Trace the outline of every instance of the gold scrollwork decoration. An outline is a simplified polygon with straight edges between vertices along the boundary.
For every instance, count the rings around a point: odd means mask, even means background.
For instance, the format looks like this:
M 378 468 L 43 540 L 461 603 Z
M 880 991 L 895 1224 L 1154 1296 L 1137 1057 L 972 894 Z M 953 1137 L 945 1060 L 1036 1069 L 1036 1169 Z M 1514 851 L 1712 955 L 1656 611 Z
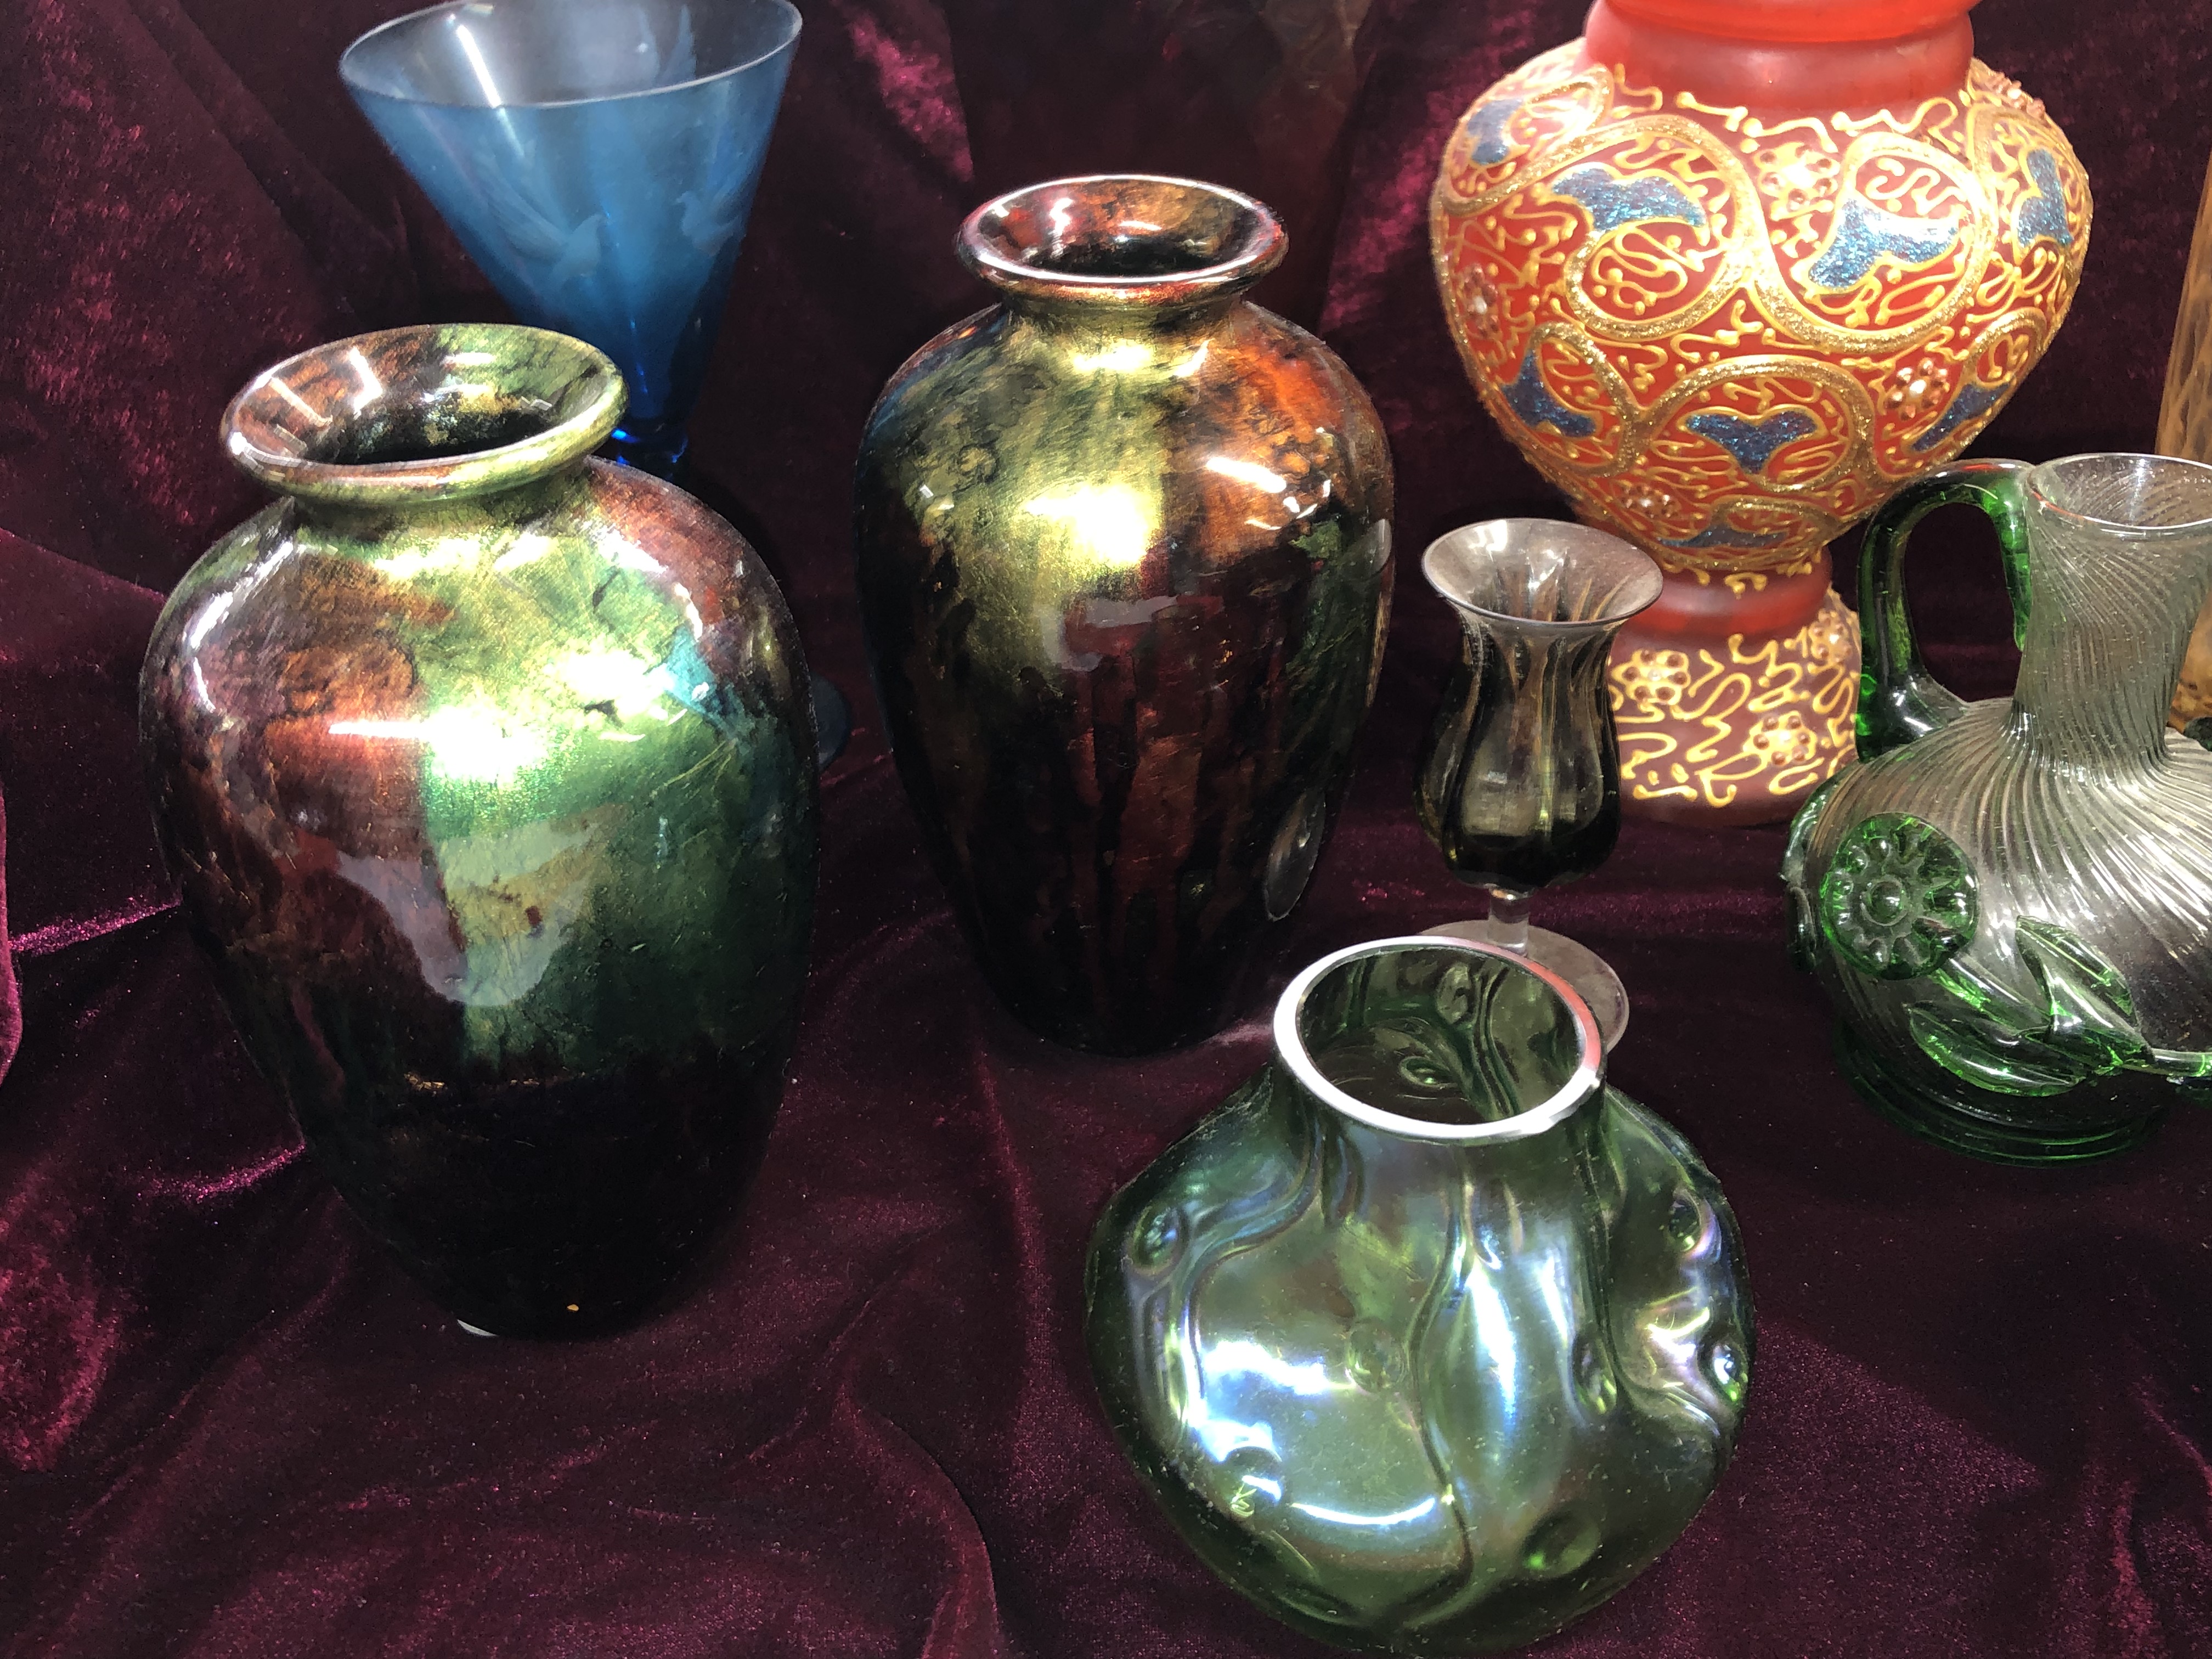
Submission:
M 1583 62 L 1572 42 L 1510 74 L 1468 114 L 1449 143 L 1431 204 L 1432 256 L 1462 360 L 1494 416 L 1585 519 L 1629 533 L 1673 572 L 1799 572 L 1811 568 L 1824 540 L 1863 516 L 1902 482 L 1970 443 L 2038 358 L 2070 302 L 2088 239 L 2092 206 L 2079 161 L 2038 102 L 1978 62 L 1962 88 L 1899 111 L 1763 118 L 1628 83 L 1617 68 Z
M 1741 634 L 1729 636 L 1724 657 L 1711 650 L 1640 649 L 1617 653 L 1608 671 L 1608 690 L 1620 745 L 1622 787 L 1634 801 L 1676 801 L 1724 810 L 1748 793 L 1778 800 L 1804 793 L 1823 781 L 1853 755 L 1853 718 L 1858 663 L 1856 617 L 1832 592 L 1813 620 L 1793 634 L 1748 645 Z

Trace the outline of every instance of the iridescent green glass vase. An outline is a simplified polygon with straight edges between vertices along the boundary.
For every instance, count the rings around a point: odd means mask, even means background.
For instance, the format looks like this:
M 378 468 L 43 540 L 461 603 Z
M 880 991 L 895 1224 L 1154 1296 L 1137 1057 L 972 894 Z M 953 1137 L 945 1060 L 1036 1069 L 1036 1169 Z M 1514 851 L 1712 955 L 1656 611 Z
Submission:
M 2212 1097 L 2212 754 L 2166 725 L 2192 623 L 2212 585 L 2212 466 L 2144 455 L 2101 453 L 2029 466 L 2013 461 L 1965 462 L 1907 487 L 1870 521 L 1862 556 L 1861 609 L 1867 671 L 1858 712 L 1858 761 L 1816 793 L 1794 823 L 1782 872 L 1793 898 L 1795 951 L 1837 1006 L 1843 1068 L 1863 1097 L 1918 1134 L 1984 1158 L 2021 1164 L 2078 1159 L 2121 1151 L 2149 1133 L 2171 1103 Z M 1934 506 L 1958 501 L 1980 506 L 1997 524 L 2023 655 L 2014 696 L 1966 705 L 1927 674 L 1911 630 L 1899 564 L 1911 529 Z
M 633 1316 L 676 1277 L 746 1180 L 775 1114 L 804 981 L 817 858 L 815 762 L 805 670 L 781 593 L 744 539 L 686 494 L 641 471 L 586 459 L 623 410 L 623 381 L 610 360 L 583 343 L 525 327 L 409 327 L 334 343 L 267 370 L 232 404 L 222 428 L 231 459 L 283 498 L 222 539 L 180 581 L 156 625 L 142 679 L 141 720 L 159 834 L 191 925 L 249 1050 L 294 1110 L 308 1148 L 362 1219 L 465 1323 L 501 1334 L 583 1334 Z
M 1740 1243 L 1725 1199 L 1693 1152 L 1661 1120 L 1606 1085 L 1595 1020 L 1556 975 L 1496 946 L 1424 936 L 1364 945 L 1326 957 L 1295 978 L 1277 1007 L 1273 1061 L 1110 1201 L 1095 1230 L 1087 1265 L 1086 1331 L 1095 1381 L 1120 1442 L 1182 1535 L 1212 1570 L 1271 1613 L 1312 1636 L 1370 1651 L 1415 1655 L 1482 1653 L 1533 1641 L 1596 1607 L 1652 1562 L 1693 1518 L 1729 1462 L 1749 1389 L 1753 1317 Z
M 1002 298 L 926 345 L 892 379 L 869 418 L 854 483 L 858 584 L 872 672 L 896 759 L 930 855 L 990 984 L 1018 1017 L 1057 1041 L 1106 1052 L 1143 1053 L 1208 1036 L 1236 1012 L 1243 973 L 1270 928 L 1297 904 L 1334 820 L 1380 665 L 1391 588 L 1392 472 L 1383 430 L 1363 389 L 1324 343 L 1241 297 L 1282 258 L 1284 233 L 1267 208 L 1231 191 L 1189 180 L 1114 175 L 1054 180 L 985 204 L 963 227 L 960 255 Z

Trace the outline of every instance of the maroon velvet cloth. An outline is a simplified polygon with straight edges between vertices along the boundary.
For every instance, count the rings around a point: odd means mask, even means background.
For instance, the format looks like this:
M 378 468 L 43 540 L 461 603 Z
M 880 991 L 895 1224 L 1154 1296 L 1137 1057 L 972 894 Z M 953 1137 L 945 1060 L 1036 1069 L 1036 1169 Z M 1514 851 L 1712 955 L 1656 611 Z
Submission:
M 955 265 L 949 239 L 973 193 L 945 29 L 933 0 L 814 0 L 696 439 L 710 483 L 783 576 L 817 664 L 854 695 L 860 730 L 825 784 L 826 844 L 811 989 L 783 1114 L 757 1188 L 684 1299 L 629 1334 L 568 1346 L 469 1337 L 363 1237 L 247 1063 L 185 937 L 153 849 L 134 743 L 136 668 L 162 591 L 258 498 L 212 441 L 224 401 L 258 367 L 324 337 L 429 317 L 499 314 L 495 301 L 343 98 L 332 67 L 343 43 L 407 0 L 8 0 L 0 31 L 0 783 L 6 830 L 0 1082 L 0 1649 L 10 1655 L 1203 1656 L 1319 1654 L 1218 1586 L 1181 1546 L 1113 1448 L 1081 1362 L 1078 1262 L 1100 1202 L 1264 1057 L 1264 1007 L 1203 1047 L 1146 1062 L 1085 1060 L 1025 1034 L 987 995 L 924 864 L 865 688 L 846 543 L 848 465 L 871 398 L 907 352 L 984 296 Z M 1759 1301 L 1756 1381 L 1739 1457 L 1705 1513 L 1652 1571 L 1545 1650 L 1581 1656 L 2207 1655 L 2212 1634 L 2212 1121 L 2178 1117 L 2145 1149 L 2081 1171 L 1985 1167 L 1914 1142 L 1858 1106 L 1832 1069 L 1824 1005 L 1784 957 L 1778 829 L 1701 834 L 1632 824 L 1607 869 L 1536 907 L 1619 965 L 1636 1007 L 1613 1075 L 1698 1144 L 1735 1203 Z M 1573 0 L 1377 0 L 1325 331 L 1375 394 L 1401 466 L 1401 607 L 1351 805 L 1274 958 L 1273 987 L 1322 951 L 1470 913 L 1407 808 L 1412 757 L 1455 637 L 1413 564 L 1428 538 L 1470 518 L 1555 507 L 1479 409 L 1447 339 L 1427 264 L 1424 206 L 1446 125 L 1500 71 L 1577 31 Z M 2148 445 L 2212 116 L 2203 5 L 1990 0 L 1977 18 L 1982 54 L 2049 101 L 2088 166 L 2099 203 L 2086 283 L 2049 357 L 1978 448 L 2024 458 Z M 2004 689 L 2008 617 L 1986 531 L 1954 512 L 1923 532 L 1911 574 L 1938 669 L 1970 696 Z

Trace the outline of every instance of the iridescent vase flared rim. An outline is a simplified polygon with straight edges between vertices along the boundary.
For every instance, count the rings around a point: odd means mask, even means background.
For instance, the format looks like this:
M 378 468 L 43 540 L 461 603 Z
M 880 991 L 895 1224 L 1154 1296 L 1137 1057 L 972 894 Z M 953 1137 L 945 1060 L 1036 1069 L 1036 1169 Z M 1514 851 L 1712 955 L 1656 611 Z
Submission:
M 1563 632 L 1618 628 L 1656 602 L 1663 590 L 1666 574 L 1656 562 L 1620 537 L 1574 521 L 1530 518 L 1504 518 L 1461 526 L 1437 538 L 1423 551 L 1422 574 L 1435 592 L 1460 611 L 1522 629 Z M 1498 544 L 1501 552 L 1513 544 L 1540 539 L 1617 568 L 1617 575 L 1603 602 L 1584 615 L 1566 618 L 1540 617 L 1481 605 L 1469 599 L 1449 566 L 1472 541 Z
M 540 477 L 589 454 L 614 430 L 626 404 L 622 374 L 603 352 L 567 335 L 512 324 L 421 325 L 358 335 L 312 348 L 261 372 L 230 402 L 219 428 L 223 449 L 241 470 L 273 490 L 312 500 L 362 506 L 393 505 L 477 495 Z M 383 460 L 370 424 L 398 420 L 408 432 L 452 433 L 434 454 L 407 456 L 405 450 L 435 440 L 392 438 Z M 501 437 L 520 432 L 509 441 L 471 442 L 471 432 Z
M 786 28 L 774 42 L 746 60 L 672 84 L 576 97 L 542 100 L 501 96 L 495 100 L 456 100 L 432 98 L 369 81 L 363 71 L 366 61 L 403 33 L 429 27 L 434 20 L 480 8 L 481 0 L 446 0 L 441 3 L 391 20 L 361 34 L 342 53 L 338 65 L 340 77 L 352 92 L 434 108 L 459 109 L 549 109 L 602 104 L 678 94 L 738 76 L 792 50 L 803 28 L 803 17 L 789 0 L 732 0 L 738 7 L 773 10 L 783 15 Z M 561 9 L 558 0 L 535 0 L 538 8 L 557 15 Z M 715 0 L 690 0 L 693 4 L 713 4 Z
M 1273 210 L 1254 198 L 1218 184 L 1166 175 L 1127 173 L 1072 176 L 1023 186 L 984 204 L 967 216 L 955 240 L 959 258 L 975 275 L 1010 295 L 1071 303 L 1158 309 L 1193 303 L 1244 289 L 1274 269 L 1286 252 L 1287 236 Z M 1127 250 L 1129 270 L 1087 269 L 1112 246 Z
M 1457 1145 L 1506 1143 L 1542 1134 L 1571 1117 L 1601 1085 L 1604 1049 L 1595 1017 L 1568 982 L 1547 968 L 1499 945 L 1447 936 L 1424 934 L 1374 940 L 1339 950 L 1310 964 L 1291 980 L 1277 1003 L 1272 1030 L 1277 1058 L 1303 1089 L 1326 1107 L 1382 1133 L 1406 1139 Z M 1494 1121 L 1467 1124 L 1433 1121 L 1391 1112 L 1360 1099 L 1329 1080 L 1315 1063 L 1299 1028 L 1304 1004 L 1314 987 L 1338 969 L 1364 958 L 1409 952 L 1456 953 L 1492 960 L 1537 979 L 1562 1002 L 1575 1024 L 1577 1058 L 1574 1070 L 1552 1095 L 1512 1115 Z
M 2100 533 L 2136 540 L 2160 537 L 2202 535 L 2212 530 L 2212 465 L 2183 458 L 2131 452 L 2088 452 L 2048 460 L 2027 469 L 2025 482 L 2028 492 L 2039 506 L 2065 520 Z M 2061 492 L 2064 475 L 2092 468 L 2124 469 L 2142 474 L 2155 471 L 2174 479 L 2191 479 L 2203 493 L 2203 511 L 2194 518 L 2154 523 L 2100 516 L 2069 505 Z

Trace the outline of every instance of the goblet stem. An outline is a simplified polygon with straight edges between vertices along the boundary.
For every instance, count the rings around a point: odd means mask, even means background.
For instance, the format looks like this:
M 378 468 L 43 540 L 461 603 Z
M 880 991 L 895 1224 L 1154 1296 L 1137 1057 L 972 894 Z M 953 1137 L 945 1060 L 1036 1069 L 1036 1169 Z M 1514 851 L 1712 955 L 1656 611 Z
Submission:
M 618 428 L 609 440 L 605 451 L 613 459 L 669 481 L 682 483 L 680 477 L 688 445 L 688 434 L 682 422 L 641 423 L 635 429 Z
M 1489 939 L 1494 944 L 1519 954 L 1528 954 L 1529 895 L 1491 889 L 1488 915 Z

